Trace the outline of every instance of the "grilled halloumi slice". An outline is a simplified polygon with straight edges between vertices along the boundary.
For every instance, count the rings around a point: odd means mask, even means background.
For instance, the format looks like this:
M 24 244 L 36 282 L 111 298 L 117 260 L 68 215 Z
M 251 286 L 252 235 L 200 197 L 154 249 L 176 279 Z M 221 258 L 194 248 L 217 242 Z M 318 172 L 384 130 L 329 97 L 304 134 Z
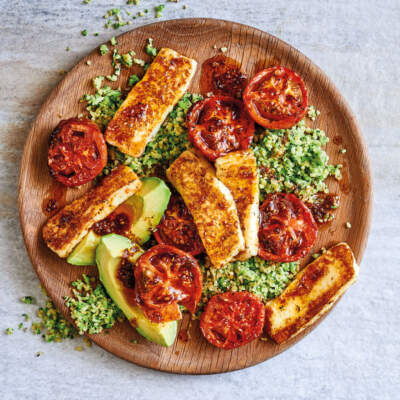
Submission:
M 110 144 L 116 146 L 124 153 L 136 157 L 142 155 L 148 142 L 152 139 L 171 110 L 186 91 L 196 70 L 197 62 L 194 60 L 181 55 L 173 50 L 166 48 L 162 48 L 148 69 L 142 80 L 135 85 L 108 125 L 105 134 L 106 141 Z
M 351 249 L 346 243 L 339 243 L 305 267 L 296 277 L 281 295 L 266 304 L 266 323 L 265 327 L 268 334 L 275 342 L 281 343 L 293 337 L 315 322 L 318 318 L 329 310 L 337 300 L 357 278 L 359 269 Z
M 231 192 L 236 204 L 242 231 L 245 243 L 245 249 L 237 255 L 236 260 L 246 260 L 251 257 L 257 255 L 258 251 L 259 204 L 259 198 L 258 177 L 256 161 L 253 151 L 250 149 L 241 151 L 232 152 L 224 156 L 217 159 L 215 163 L 217 178 L 225 184 Z
M 193 218 L 206 251 L 212 264 L 217 268 L 229 262 L 244 248 L 244 239 L 241 231 L 239 219 L 234 199 L 228 188 L 220 181 L 216 177 L 211 165 L 206 160 L 190 151 L 184 151 L 167 170 L 167 177 L 181 195 Z
M 68 256 L 73 249 L 89 231 L 93 224 L 105 218 L 118 206 L 140 189 L 141 185 L 141 181 L 133 171 L 127 166 L 120 165 L 98 184 L 82 196 L 66 206 L 55 215 L 49 219 L 43 229 L 43 238 L 48 247 L 63 258 Z

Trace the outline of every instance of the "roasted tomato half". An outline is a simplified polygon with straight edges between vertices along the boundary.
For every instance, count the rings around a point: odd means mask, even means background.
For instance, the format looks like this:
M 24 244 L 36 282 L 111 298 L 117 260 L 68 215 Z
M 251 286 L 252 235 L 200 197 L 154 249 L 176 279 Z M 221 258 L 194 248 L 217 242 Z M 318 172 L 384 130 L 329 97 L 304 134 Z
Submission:
M 278 193 L 268 194 L 260 209 L 259 244 L 259 250 L 258 255 L 264 259 L 279 262 L 289 262 L 296 261 L 306 256 L 312 246 L 315 242 L 317 235 L 317 227 L 311 212 L 308 208 L 298 197 L 293 194 Z
M 189 139 L 202 153 L 207 158 L 211 161 L 215 161 L 219 157 L 227 154 L 232 151 L 248 149 L 253 139 L 254 133 L 254 123 L 246 112 L 242 102 L 231 97 L 223 96 L 214 96 L 198 102 L 192 107 L 187 116 L 187 124 L 189 135 Z
M 48 163 L 50 174 L 58 181 L 69 187 L 79 186 L 88 182 L 95 178 L 102 170 L 107 162 L 107 147 L 102 133 L 96 124 L 90 120 L 84 119 L 71 118 L 71 119 L 61 121 L 51 135 L 49 140 Z
M 292 127 L 303 118 L 307 110 L 308 104 L 307 90 L 301 77 L 296 73 L 287 68 L 279 66 L 275 66 L 270 68 L 262 70 L 253 77 L 246 88 L 243 95 L 243 100 L 250 115 L 257 123 L 266 128 L 271 129 L 286 129 Z
M 207 304 L 205 309 L 201 316 L 200 324 L 200 328 L 205 338 L 212 344 L 217 347 L 224 349 L 232 349 L 248 343 L 261 335 L 265 320 L 265 309 L 263 304 L 259 298 L 252 294 L 244 291 L 245 292 L 227 292 L 222 294 L 218 294 L 212 297 Z
M 159 244 L 167 244 L 189 253 L 194 256 L 204 252 L 204 247 L 192 217 L 183 200 L 179 195 L 173 195 L 170 200 L 167 208 L 157 229 L 154 233 L 155 238 Z
M 207 95 L 210 92 L 216 95 L 221 95 L 230 96 L 238 98 L 242 98 L 242 93 L 247 84 L 247 76 L 241 71 L 239 63 L 235 60 L 224 55 L 217 55 L 203 62 L 200 81 L 200 90 L 203 95 Z
M 148 318 L 154 322 L 165 322 L 180 319 L 181 315 L 178 304 L 184 306 L 189 312 L 194 313 L 201 296 L 202 286 L 202 275 L 196 259 L 189 254 L 172 246 L 166 245 L 156 245 L 142 255 L 138 260 L 134 271 L 135 277 L 135 288 L 137 301 Z

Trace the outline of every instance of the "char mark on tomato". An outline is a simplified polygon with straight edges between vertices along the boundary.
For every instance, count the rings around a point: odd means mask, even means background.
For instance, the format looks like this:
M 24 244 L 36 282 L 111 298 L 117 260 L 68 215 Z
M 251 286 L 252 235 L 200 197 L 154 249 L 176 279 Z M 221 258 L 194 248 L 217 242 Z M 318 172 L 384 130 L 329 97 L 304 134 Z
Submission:
M 200 328 L 206 340 L 215 346 L 224 349 L 232 349 L 247 344 L 256 338 L 261 335 L 265 320 L 265 310 L 264 305 L 258 297 L 248 292 L 228 292 L 213 296 L 207 304 L 200 321 Z
M 141 256 L 138 260 L 135 270 L 135 289 L 138 303 L 148 318 L 154 322 L 166 322 L 182 318 L 179 309 L 178 304 L 183 306 L 192 313 L 194 313 L 201 296 L 202 284 L 202 277 L 200 269 L 196 259 L 189 254 L 169 245 L 158 245 L 153 247 Z
M 200 91 L 204 96 L 210 93 L 217 95 L 229 96 L 237 98 L 242 98 L 242 93 L 247 84 L 247 75 L 241 71 L 239 63 L 235 60 L 224 55 L 217 55 L 205 61 L 202 66 L 200 82 Z
M 84 119 L 71 118 L 71 119 L 61 121 L 51 135 L 49 140 L 48 159 L 48 165 L 50 173 L 56 180 L 65 185 L 71 187 L 82 185 L 94 179 L 102 170 L 107 162 L 107 147 L 102 133 L 96 124 L 90 120 Z
M 195 104 L 188 113 L 187 118 L 188 136 L 193 145 L 199 149 L 205 157 L 212 161 L 233 151 L 248 149 L 253 139 L 254 133 L 254 123 L 250 118 L 245 110 L 242 102 L 231 97 L 223 96 L 214 96 L 205 99 Z
M 316 240 L 317 234 L 317 227 L 311 212 L 308 208 L 295 194 L 274 193 L 268 195 L 260 208 L 259 247 L 259 256 L 264 259 L 279 262 L 289 262 L 296 261 L 306 256 Z
M 179 195 L 173 195 L 170 200 L 167 208 L 159 225 L 154 233 L 155 238 L 159 244 L 167 244 L 189 253 L 194 256 L 204 252 L 204 247 L 191 214 L 190 213 L 183 200 Z
M 243 97 L 244 102 L 249 113 L 256 122 L 262 126 L 269 129 L 286 129 L 292 127 L 303 118 L 307 110 L 308 104 L 308 96 L 306 87 L 301 77 L 296 73 L 287 68 L 279 66 L 275 66 L 261 71 L 254 76 L 246 87 Z

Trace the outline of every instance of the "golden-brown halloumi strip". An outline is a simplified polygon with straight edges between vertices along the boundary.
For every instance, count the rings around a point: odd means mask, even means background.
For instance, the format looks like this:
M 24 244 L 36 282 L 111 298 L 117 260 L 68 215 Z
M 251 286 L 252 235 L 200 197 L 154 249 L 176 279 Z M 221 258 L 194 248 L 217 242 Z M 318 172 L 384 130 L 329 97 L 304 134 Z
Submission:
M 231 192 L 235 201 L 245 242 L 245 249 L 238 254 L 236 260 L 246 260 L 251 257 L 257 255 L 258 251 L 259 204 L 259 199 L 258 176 L 256 161 L 253 151 L 250 149 L 230 153 L 217 159 L 215 163 L 217 178 L 223 182 Z
M 268 334 L 275 342 L 281 343 L 293 337 L 315 322 L 318 318 L 329 310 L 337 300 L 357 278 L 359 268 L 356 263 L 354 256 L 349 246 L 345 243 L 339 243 L 331 248 L 325 253 L 305 267 L 290 284 L 281 295 L 268 302 L 266 306 L 266 323 L 265 327 Z
M 190 151 L 184 151 L 167 170 L 167 177 L 181 195 L 193 218 L 206 251 L 212 264 L 217 268 L 229 262 L 244 248 L 244 241 L 240 226 L 239 218 L 234 200 L 228 188 L 220 181 L 216 177 L 211 165 L 207 161 Z
M 196 69 L 197 64 L 195 60 L 183 56 L 173 50 L 166 48 L 162 48 L 150 66 L 142 79 L 132 89 L 110 122 L 105 133 L 106 141 L 117 147 L 124 153 L 138 158 L 144 151 L 147 144 L 154 136 L 167 116 L 174 106 L 187 90 Z
M 82 196 L 66 206 L 55 215 L 49 219 L 43 228 L 43 238 L 48 247 L 63 258 L 68 256 L 73 249 L 82 239 L 86 235 L 93 224 L 105 218 L 118 206 L 135 193 L 141 186 L 141 181 L 133 171 L 127 166 L 120 165 L 107 176 L 96 186 L 87 192 Z

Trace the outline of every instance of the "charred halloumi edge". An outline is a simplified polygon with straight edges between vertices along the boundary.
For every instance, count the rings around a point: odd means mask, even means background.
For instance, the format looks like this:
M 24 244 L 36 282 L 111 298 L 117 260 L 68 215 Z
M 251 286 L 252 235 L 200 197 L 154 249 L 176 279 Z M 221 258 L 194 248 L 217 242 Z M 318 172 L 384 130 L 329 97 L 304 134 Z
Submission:
M 266 322 L 265 326 L 267 334 L 276 342 L 280 344 L 296 336 L 326 313 L 344 293 L 357 279 L 359 269 L 351 249 L 346 243 L 339 243 L 305 267 L 290 284 L 281 295 L 266 304 Z M 337 277 L 333 280 L 331 274 L 336 271 Z
M 195 73 L 198 63 L 194 60 L 184 56 L 169 48 L 162 48 L 148 69 L 142 80 L 137 83 L 132 89 L 110 122 L 105 133 L 106 140 L 108 143 L 117 147 L 124 153 L 134 157 L 138 157 L 142 155 L 148 142 L 152 140 L 164 121 L 175 105 L 186 92 Z M 135 122 L 124 140 L 118 139 L 118 128 L 129 123 L 121 115 L 124 108 L 139 104 L 149 108 L 153 107 L 151 114 L 150 113 L 142 119 Z M 185 62 L 183 66 L 176 65 L 172 65 L 171 61 L 180 59 Z M 163 73 L 159 70 L 167 68 Z M 165 76 L 168 72 L 173 76 Z
M 217 178 L 225 184 L 231 192 L 236 204 L 246 248 L 236 256 L 236 260 L 243 261 L 257 255 L 258 251 L 259 206 L 259 201 L 258 174 L 255 156 L 252 150 L 243 150 L 230 153 L 217 159 L 215 163 Z
M 133 171 L 127 166 L 120 165 L 107 176 L 96 186 L 91 189 L 82 196 L 66 206 L 55 215 L 48 220 L 42 231 L 44 240 L 48 247 L 60 257 L 64 258 L 68 256 L 74 248 L 83 238 L 94 224 L 108 216 L 117 207 L 141 188 L 141 181 Z
M 232 194 L 224 184 L 216 178 L 214 169 L 211 164 L 202 157 L 192 151 L 184 151 L 171 165 L 167 171 L 167 177 L 181 195 L 193 218 L 206 251 L 214 267 L 220 267 L 233 260 L 236 255 L 244 249 L 244 239 L 241 231 L 239 219 L 235 203 Z

